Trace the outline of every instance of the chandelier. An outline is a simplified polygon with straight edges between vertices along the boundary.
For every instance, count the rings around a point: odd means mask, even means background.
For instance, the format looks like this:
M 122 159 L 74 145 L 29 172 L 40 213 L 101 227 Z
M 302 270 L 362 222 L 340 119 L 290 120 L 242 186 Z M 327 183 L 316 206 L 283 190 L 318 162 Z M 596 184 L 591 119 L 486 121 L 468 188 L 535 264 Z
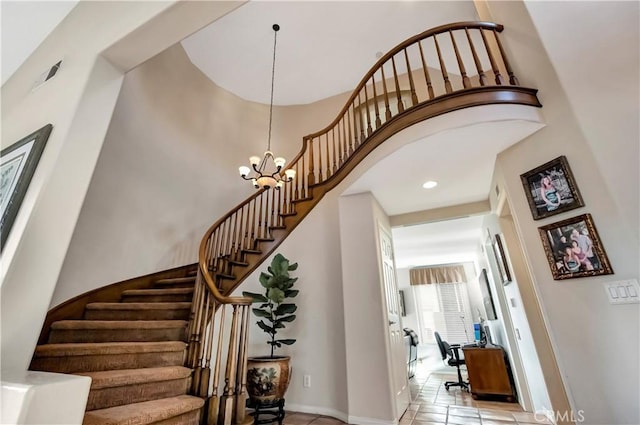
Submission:
M 279 189 L 284 186 L 284 183 L 292 181 L 296 174 L 295 170 L 291 169 L 284 170 L 284 177 L 281 173 L 282 169 L 287 161 L 281 157 L 275 157 L 270 148 L 271 140 L 273 99 L 276 54 L 277 32 L 280 28 L 277 23 L 272 26 L 274 33 L 274 40 L 270 106 L 269 115 L 269 125 L 267 149 L 261 159 L 259 156 L 253 156 L 249 158 L 251 168 L 244 166 L 239 167 L 239 172 L 242 178 L 251 181 L 256 189 L 269 189 L 274 188 Z

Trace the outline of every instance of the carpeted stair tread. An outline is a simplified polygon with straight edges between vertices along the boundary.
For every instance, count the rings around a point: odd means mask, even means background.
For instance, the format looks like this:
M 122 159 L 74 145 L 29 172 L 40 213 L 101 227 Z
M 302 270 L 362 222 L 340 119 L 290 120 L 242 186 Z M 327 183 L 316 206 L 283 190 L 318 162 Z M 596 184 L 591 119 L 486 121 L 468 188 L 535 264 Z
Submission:
M 191 302 L 186 302 L 173 300 L 170 302 L 155 300 L 156 301 L 149 300 L 146 302 L 139 302 L 130 298 L 129 302 L 111 303 L 100 302 L 87 304 L 84 313 L 84 318 L 88 320 L 187 320 L 190 314 Z
M 74 320 L 65 320 L 55 322 L 51 325 L 51 329 L 56 330 L 65 329 L 74 330 L 97 329 L 154 329 L 177 328 L 182 328 L 187 326 L 187 322 L 183 320 L 150 320 L 146 321 L 142 320 L 136 321 L 132 320 L 128 321 Z
M 175 397 L 149 401 L 97 410 L 87 412 L 84 418 L 83 425 L 142 425 L 155 423 L 167 420 L 202 408 L 204 404 L 204 400 L 197 397 L 184 395 Z
M 180 366 L 161 367 L 84 372 L 76 373 L 78 375 L 87 376 L 92 378 L 91 386 L 86 408 L 87 411 L 109 408 L 124 405 L 178 396 L 187 394 L 191 380 L 191 369 Z
M 146 368 L 183 365 L 186 345 L 183 341 L 166 341 L 164 342 L 125 342 L 77 343 L 56 343 L 39 345 L 36 350 L 30 366 L 32 370 L 67 373 Z
M 121 299 L 123 303 L 152 302 L 169 302 L 173 303 L 178 302 L 191 302 L 193 295 L 194 288 L 160 288 L 158 289 L 144 289 L 126 290 L 121 293 Z
M 170 366 L 165 367 L 134 369 L 114 370 L 91 372 L 85 372 L 75 373 L 78 375 L 92 377 L 91 390 L 120 386 L 152 382 L 159 382 L 171 380 L 188 378 L 191 374 L 191 369 L 180 366 Z
M 138 341 L 142 342 L 163 341 L 186 341 L 188 321 L 183 320 L 65 320 L 52 323 L 48 343 L 91 343 L 114 342 L 133 342 Z
M 174 295 L 193 294 L 193 288 L 163 288 L 161 289 L 144 289 L 126 290 L 122 292 L 122 296 L 131 295 Z
M 86 310 L 151 310 L 184 309 L 189 310 L 191 306 L 191 302 L 152 302 L 144 303 L 146 302 L 132 303 L 119 303 L 98 302 L 94 303 L 90 303 L 86 305 Z
M 60 357 L 90 355 L 107 355 L 137 353 L 154 353 L 180 351 L 185 349 L 186 345 L 184 342 L 176 341 L 167 341 L 165 342 L 118 342 L 96 343 L 63 343 L 45 344 L 36 346 L 35 357 Z
M 160 279 L 154 282 L 154 285 L 159 286 L 167 286 L 185 284 L 190 284 L 194 285 L 195 284 L 196 276 L 188 276 L 190 277 L 174 278 Z

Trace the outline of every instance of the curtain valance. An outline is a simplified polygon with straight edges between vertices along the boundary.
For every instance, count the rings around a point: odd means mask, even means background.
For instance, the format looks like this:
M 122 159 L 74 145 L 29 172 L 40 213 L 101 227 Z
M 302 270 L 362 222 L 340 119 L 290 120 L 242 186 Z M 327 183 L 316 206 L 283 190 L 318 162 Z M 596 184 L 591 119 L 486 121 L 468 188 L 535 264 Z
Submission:
M 454 265 L 442 265 L 438 266 L 414 268 L 410 269 L 410 285 L 417 285 L 437 283 L 451 283 L 466 282 L 466 276 L 463 265 L 459 264 Z

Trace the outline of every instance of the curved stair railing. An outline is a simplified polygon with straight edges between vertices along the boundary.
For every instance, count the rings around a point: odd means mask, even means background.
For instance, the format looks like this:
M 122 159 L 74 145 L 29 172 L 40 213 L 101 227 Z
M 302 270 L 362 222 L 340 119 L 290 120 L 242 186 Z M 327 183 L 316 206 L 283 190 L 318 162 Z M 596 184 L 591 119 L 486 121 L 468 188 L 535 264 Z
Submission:
M 225 215 L 209 228 L 202 239 L 199 252 L 199 268 L 189 329 L 189 346 L 187 362 L 194 370 L 192 392 L 208 400 L 208 424 L 229 424 L 245 422 L 244 412 L 246 397 L 246 367 L 250 298 L 227 296 L 267 258 L 329 190 L 336 186 L 362 159 L 392 135 L 413 124 L 438 115 L 463 108 L 482 105 L 510 103 L 540 107 L 536 90 L 520 86 L 508 61 L 498 35 L 503 29 L 502 25 L 484 22 L 461 22 L 442 26 L 428 30 L 405 41 L 380 58 L 360 82 L 335 120 L 324 129 L 304 137 L 301 151 L 287 166 L 296 171 L 295 179 L 280 190 L 260 190 Z M 232 320 L 225 331 L 225 313 L 229 309 Z M 223 380 L 222 375 L 222 357 L 227 357 Z M 228 349 L 223 350 L 227 338 Z

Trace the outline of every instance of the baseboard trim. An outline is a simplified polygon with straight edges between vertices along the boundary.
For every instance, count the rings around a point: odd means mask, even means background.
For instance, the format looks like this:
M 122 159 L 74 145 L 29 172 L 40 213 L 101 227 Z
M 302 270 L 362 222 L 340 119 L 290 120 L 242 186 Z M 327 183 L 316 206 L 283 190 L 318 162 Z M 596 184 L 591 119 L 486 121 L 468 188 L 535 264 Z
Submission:
M 394 420 L 384 420 L 373 418 L 363 417 L 359 417 L 350 415 L 349 414 L 347 424 L 366 425 L 398 425 L 398 422 Z
M 398 425 L 398 421 L 384 420 L 373 418 L 353 416 L 337 410 L 330 408 L 297 404 L 293 403 L 286 403 L 284 408 L 288 411 L 311 414 L 315 414 L 332 417 L 340 420 L 348 424 L 361 425 Z
M 347 414 L 343 412 L 330 408 L 315 406 L 311 406 L 292 403 L 285 403 L 285 409 L 289 411 L 312 414 L 316 414 L 320 415 L 329 416 L 340 420 L 346 423 L 351 423 Z

